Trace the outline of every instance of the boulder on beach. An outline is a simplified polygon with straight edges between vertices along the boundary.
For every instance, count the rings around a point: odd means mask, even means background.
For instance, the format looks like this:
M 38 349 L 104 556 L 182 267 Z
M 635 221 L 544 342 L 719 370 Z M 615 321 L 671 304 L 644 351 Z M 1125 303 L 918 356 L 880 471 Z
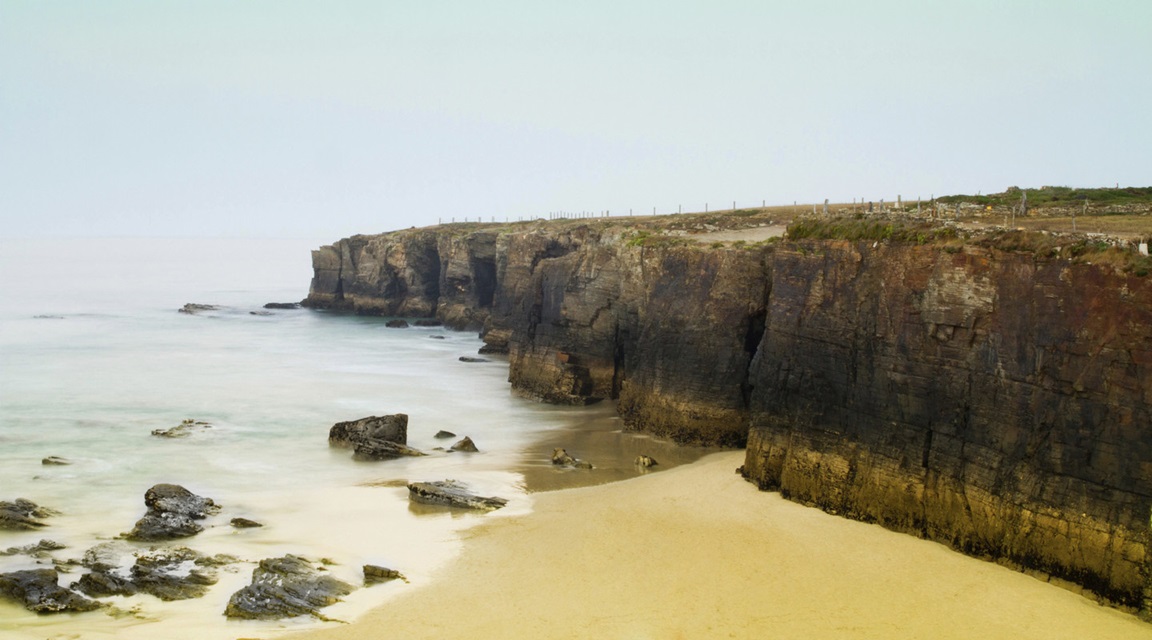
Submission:
M 43 527 L 48 525 L 41 519 L 57 514 L 53 510 L 42 507 L 31 501 L 23 498 L 18 498 L 13 501 L 0 501 L 0 529 L 17 530 L 31 530 Z
M 451 446 L 449 450 L 460 452 L 478 452 L 478 449 L 470 437 L 466 436 Z
M 402 319 L 393 319 L 386 322 L 385 326 L 391 328 L 409 328 L 409 323 Z
M 148 541 L 173 539 L 193 536 L 204 529 L 196 521 L 218 512 L 220 508 L 213 500 L 195 494 L 181 486 L 172 484 L 158 484 L 149 489 L 145 494 L 145 504 L 149 509 L 126 537 L 130 540 Z
M 408 484 L 410 501 L 433 505 L 489 511 L 501 508 L 507 504 L 507 500 L 499 497 L 483 497 L 470 493 L 467 486 L 454 480 L 446 480 L 430 482 L 417 482 Z
M 330 428 L 329 435 L 329 445 L 335 447 L 354 448 L 356 444 L 369 440 L 383 440 L 400 444 L 407 444 L 407 437 L 408 415 L 401 413 L 381 416 L 370 416 L 356 420 L 337 423 Z
M 592 469 L 593 465 L 586 461 L 580 460 L 569 455 L 565 449 L 561 448 L 556 448 L 553 452 L 551 460 L 553 465 L 577 468 L 586 469 Z
M 81 612 L 94 610 L 100 608 L 101 604 L 63 587 L 59 586 L 59 574 L 56 569 L 33 569 L 0 574 L 0 593 L 21 604 L 28 610 L 39 613 Z
M 319 609 L 334 604 L 353 591 L 353 586 L 321 572 L 308 560 L 294 555 L 286 555 L 281 557 L 261 560 L 258 567 L 254 569 L 251 584 L 236 592 L 230 598 L 224 613 L 229 618 L 269 620 L 309 615 L 326 621 Z

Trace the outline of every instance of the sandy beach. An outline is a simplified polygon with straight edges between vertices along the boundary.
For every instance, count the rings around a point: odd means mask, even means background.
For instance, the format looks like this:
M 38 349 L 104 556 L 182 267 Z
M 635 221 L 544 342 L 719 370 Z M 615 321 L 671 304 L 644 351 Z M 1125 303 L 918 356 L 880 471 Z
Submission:
M 963 556 L 940 545 L 827 514 L 758 490 L 733 472 L 743 462 L 743 451 L 709 455 L 698 462 L 612 484 L 535 494 L 532 514 L 494 519 L 468 532 L 463 554 L 424 585 L 407 585 L 396 598 L 351 624 L 292 635 L 297 640 L 356 640 L 374 638 L 751 638 L 1077 638 L 1152 638 L 1152 625 L 1068 591 L 995 564 Z

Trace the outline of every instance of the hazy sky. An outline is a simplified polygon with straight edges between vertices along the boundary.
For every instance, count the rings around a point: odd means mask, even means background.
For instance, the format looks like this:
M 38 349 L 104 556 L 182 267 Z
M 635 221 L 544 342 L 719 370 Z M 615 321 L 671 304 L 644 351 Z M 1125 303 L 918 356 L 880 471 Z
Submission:
M 650 2 L 354 1 L 0 1 L 0 235 L 187 235 L 340 237 L 477 216 L 517 219 L 557 211 L 663 212 L 760 204 L 923 196 L 1053 184 L 1087 186 L 1152 185 L 1152 1 L 875 1 Z

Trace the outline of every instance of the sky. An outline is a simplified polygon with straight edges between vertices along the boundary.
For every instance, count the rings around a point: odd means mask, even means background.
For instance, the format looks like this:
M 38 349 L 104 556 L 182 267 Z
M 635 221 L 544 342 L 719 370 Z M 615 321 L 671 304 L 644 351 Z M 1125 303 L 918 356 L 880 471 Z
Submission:
M 1152 2 L 1142 0 L 851 1 L 547 1 L 174 1 L 0 0 L 0 237 L 107 236 L 342 237 L 456 220 L 533 218 L 555 212 L 658 213 L 803 202 L 928 198 L 932 195 L 1003 191 L 1007 186 L 1152 186 Z

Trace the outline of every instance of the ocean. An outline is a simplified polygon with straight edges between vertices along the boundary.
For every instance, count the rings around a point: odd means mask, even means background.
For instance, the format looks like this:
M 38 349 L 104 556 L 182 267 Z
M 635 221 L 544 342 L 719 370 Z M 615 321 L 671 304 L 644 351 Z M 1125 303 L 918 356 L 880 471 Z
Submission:
M 432 328 L 387 329 L 384 319 L 301 309 L 265 311 L 264 303 L 301 301 L 311 278 L 310 252 L 320 240 L 182 239 L 4 239 L 0 241 L 0 501 L 24 498 L 60 512 L 42 531 L 0 531 L 0 551 L 49 539 L 67 546 L 52 555 L 57 560 L 79 559 L 87 548 L 127 533 L 144 513 L 143 492 L 156 483 L 176 483 L 223 506 L 220 514 L 203 521 L 206 531 L 166 546 L 187 546 L 206 554 L 227 553 L 245 561 L 222 570 L 219 581 L 203 598 L 165 603 L 149 595 L 107 598 L 120 613 L 38 615 L 0 599 L 0 636 L 7 638 L 229 638 L 272 634 L 322 624 L 307 618 L 270 622 L 227 621 L 222 614 L 229 595 L 249 582 L 255 561 L 290 553 L 330 563 L 331 574 L 360 586 L 362 564 L 376 564 L 399 570 L 409 579 L 361 589 L 324 612 L 330 618 L 349 620 L 401 589 L 418 588 L 461 551 L 461 532 L 489 518 L 515 517 L 531 511 L 533 489 L 608 481 L 639 474 L 627 461 L 637 452 L 657 453 L 673 464 L 703 453 L 624 434 L 610 406 L 556 407 L 515 396 L 508 387 L 506 361 L 496 355 L 487 362 L 464 363 L 482 344 L 475 333 Z M 432 454 L 427 457 L 369 463 L 352 461 L 350 450 L 328 448 L 327 433 L 335 422 L 398 412 L 409 414 L 409 445 Z M 508 498 L 508 507 L 488 514 L 411 507 L 405 481 L 459 479 L 480 494 Z M 563 442 L 580 458 L 587 450 L 602 458 L 593 473 L 553 469 L 546 453 Z M 479 454 L 434 451 L 452 442 L 432 437 L 441 429 L 474 439 Z M 211 425 L 183 439 L 150 435 L 190 419 Z M 0 556 L 0 572 L 48 566 L 24 554 Z M 186 303 L 219 305 L 220 309 L 192 315 L 177 312 Z M 236 516 L 261 522 L 264 527 L 237 530 L 228 523 Z M 66 587 L 84 571 L 74 567 L 60 577 Z M 41 464 L 50 455 L 72 462 L 63 466 Z

